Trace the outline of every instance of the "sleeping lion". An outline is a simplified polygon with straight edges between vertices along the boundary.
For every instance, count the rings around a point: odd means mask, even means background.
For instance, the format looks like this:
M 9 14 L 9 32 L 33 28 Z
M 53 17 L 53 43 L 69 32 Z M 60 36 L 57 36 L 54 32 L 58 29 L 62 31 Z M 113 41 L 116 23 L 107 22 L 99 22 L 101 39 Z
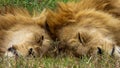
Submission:
M 7 57 L 19 56 L 30 57 L 28 56 L 36 57 L 43 56 L 49 48 L 51 44 L 50 45 L 51 41 L 50 43 L 51 40 L 50 37 L 47 33 L 44 27 L 44 25 L 43 25 L 46 18 L 46 10 L 43 10 L 43 11 L 40 15 L 36 16 L 31 16 L 28 11 L 22 8 L 4 7 L 6 8 L 1 8 L 0 13 L 0 56 L 9 56 Z
M 80 1 L 80 3 L 69 2 L 67 3 L 66 4 L 61 2 L 59 3 L 58 4 L 55 10 L 48 10 L 47 21 L 46 26 L 50 28 L 47 29 L 51 35 L 52 39 L 56 40 L 56 39 L 60 41 L 61 43 L 62 44 L 58 46 L 62 49 L 59 50 L 63 49 L 68 50 L 68 52 L 72 53 L 73 55 L 77 57 L 84 56 L 90 56 L 98 54 L 102 54 L 106 53 L 110 55 L 111 56 L 120 57 L 120 41 L 119 43 L 120 37 L 119 38 L 120 32 L 120 20 L 115 17 L 111 14 L 104 11 L 99 10 L 94 7 L 90 7 L 89 4 L 80 5 L 82 1 Z M 85 1 L 87 0 L 83 0 Z M 92 4 L 91 2 L 90 4 Z M 89 6 L 86 6 L 87 5 Z

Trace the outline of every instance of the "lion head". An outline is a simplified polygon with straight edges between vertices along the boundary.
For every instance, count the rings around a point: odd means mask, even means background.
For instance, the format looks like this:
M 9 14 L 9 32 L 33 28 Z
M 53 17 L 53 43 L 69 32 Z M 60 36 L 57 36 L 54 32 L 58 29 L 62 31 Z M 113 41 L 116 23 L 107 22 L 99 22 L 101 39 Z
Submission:
M 6 40 L 7 44 L 6 42 L 4 45 L 8 45 L 7 50 L 5 54 L 7 56 L 22 56 L 26 57 L 27 56 L 31 56 L 35 57 L 38 56 L 36 57 L 40 56 L 46 52 L 50 45 L 50 38 L 44 30 L 45 29 L 38 27 L 40 26 L 33 25 L 29 26 L 31 25 L 27 26 L 29 25 L 18 25 L 20 26 L 16 26 L 16 27 L 11 29 L 8 33 L 8 38 Z
M 13 7 L 15 8 L 11 7 L 7 7 L 0 10 L 1 13 L 0 14 L 0 31 L 5 33 L 0 33 L 5 36 L 0 38 L 1 41 L 5 41 L 4 42 L 0 42 L 1 46 L 0 44 L 1 48 L 0 49 L 4 49 L 5 55 L 6 56 L 10 57 L 15 56 L 24 56 L 24 57 L 28 56 L 32 56 L 34 57 L 39 56 L 43 56 L 49 48 L 50 46 L 50 41 L 51 41 L 50 37 L 47 32 L 44 26 L 44 25 L 46 18 L 46 14 L 47 14 L 46 10 L 44 10 L 39 14 L 40 13 L 36 14 L 33 14 L 33 16 L 30 14 L 29 13 L 26 9 Z
M 91 56 L 100 55 L 109 54 L 111 56 L 120 57 L 120 47 L 118 46 L 117 45 L 113 39 L 108 36 L 106 36 L 106 37 L 101 34 L 98 33 L 100 32 L 96 32 L 90 33 L 90 31 L 88 32 L 89 31 L 85 32 L 86 31 L 82 32 L 78 32 L 76 35 L 76 37 L 69 39 L 67 45 L 69 48 L 69 50 L 73 50 L 71 51 L 76 57 L 87 56 Z M 92 31 L 94 31 L 93 29 Z
M 47 18 L 47 26 L 49 26 L 49 30 L 48 31 L 52 34 L 50 35 L 54 35 L 53 38 L 57 39 L 64 45 L 60 45 L 60 47 L 62 46 L 64 47 L 60 49 L 62 50 L 63 49 L 64 51 L 64 48 L 67 49 L 73 53 L 74 55 L 81 56 L 85 55 L 90 56 L 98 54 L 103 54 L 103 52 L 108 53 L 110 55 L 112 55 L 120 57 L 120 47 L 116 45 L 120 45 L 116 43 L 120 42 L 119 41 L 115 41 L 120 39 L 118 36 L 120 34 L 119 31 L 120 30 L 119 27 L 120 27 L 119 25 L 120 21 L 116 18 L 110 14 L 106 13 L 107 12 L 100 11 L 96 9 L 93 7 L 89 8 L 89 5 L 85 3 L 84 4 L 86 5 L 82 5 L 82 1 L 80 1 L 80 3 L 76 4 L 78 3 L 59 3 L 57 7 L 54 11 L 50 10 L 48 15 Z M 78 7 L 80 4 L 81 6 L 82 7 Z M 92 5 L 91 2 L 90 5 Z M 82 0 L 84 1 L 86 0 Z M 92 1 L 94 0 L 90 0 Z

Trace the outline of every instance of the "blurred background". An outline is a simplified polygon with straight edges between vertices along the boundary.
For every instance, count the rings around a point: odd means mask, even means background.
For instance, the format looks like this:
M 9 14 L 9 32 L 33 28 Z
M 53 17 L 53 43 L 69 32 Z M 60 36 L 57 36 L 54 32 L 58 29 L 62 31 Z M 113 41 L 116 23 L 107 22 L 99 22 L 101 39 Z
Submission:
M 34 10 L 41 11 L 44 9 L 42 8 L 49 8 L 54 9 L 55 7 L 56 2 L 58 2 L 63 1 L 61 2 L 75 1 L 76 2 L 80 0 L 0 0 L 0 7 L 3 6 L 11 5 L 14 6 L 18 6 L 23 7 L 29 10 L 30 11 Z

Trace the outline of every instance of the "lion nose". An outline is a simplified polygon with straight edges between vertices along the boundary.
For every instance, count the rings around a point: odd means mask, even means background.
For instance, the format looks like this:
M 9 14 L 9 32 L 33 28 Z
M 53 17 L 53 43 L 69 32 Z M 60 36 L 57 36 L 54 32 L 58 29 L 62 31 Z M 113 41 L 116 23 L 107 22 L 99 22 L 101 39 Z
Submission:
M 33 51 L 33 49 L 31 47 L 29 50 L 29 55 L 31 55 Z
M 16 50 L 12 47 L 11 47 L 7 49 L 9 50 L 8 51 L 12 52 L 15 56 L 18 56 L 18 54 Z
M 32 47 L 31 49 L 30 47 L 29 52 L 29 54 L 27 55 L 32 56 L 35 58 L 34 52 Z

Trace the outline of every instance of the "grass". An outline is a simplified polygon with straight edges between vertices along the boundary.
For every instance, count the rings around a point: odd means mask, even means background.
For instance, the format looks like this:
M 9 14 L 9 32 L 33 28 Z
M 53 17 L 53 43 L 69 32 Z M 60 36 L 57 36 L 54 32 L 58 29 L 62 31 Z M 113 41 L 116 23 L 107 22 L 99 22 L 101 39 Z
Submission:
M 24 57 L 16 58 L 0 58 L 0 68 L 120 68 L 120 60 L 115 59 L 107 56 L 96 56 L 98 57 L 93 57 L 87 58 L 89 57 L 84 57 L 81 59 L 82 58 L 67 57 L 57 58 L 45 57 L 41 59 L 39 58 L 22 58 Z M 72 0 L 0 0 L 0 6 L 8 5 L 19 6 L 23 7 L 27 9 L 32 12 L 34 10 L 36 10 L 40 12 L 45 8 L 49 8 L 54 9 L 55 7 L 56 2 L 60 1 L 65 2 L 70 1 L 74 1 Z M 78 0 L 73 0 L 76 1 L 80 1 Z
M 57 58 L 45 57 L 41 59 L 39 58 L 25 58 L 21 57 L 17 59 L 15 58 L 5 58 L 1 59 L 0 64 L 0 68 L 7 68 L 5 67 L 10 68 L 119 68 L 120 64 L 120 62 L 119 64 L 120 60 L 117 60 L 110 57 L 102 56 L 99 56 L 95 57 L 89 57 L 91 58 L 83 57 L 82 59 L 78 58 L 71 57 Z
M 80 1 L 78 0 L 0 0 L 0 6 L 7 5 L 21 6 L 28 9 L 30 11 L 34 10 L 41 11 L 45 8 L 49 8 L 53 9 L 55 6 L 56 2 L 60 1 L 64 2 L 73 1 Z

